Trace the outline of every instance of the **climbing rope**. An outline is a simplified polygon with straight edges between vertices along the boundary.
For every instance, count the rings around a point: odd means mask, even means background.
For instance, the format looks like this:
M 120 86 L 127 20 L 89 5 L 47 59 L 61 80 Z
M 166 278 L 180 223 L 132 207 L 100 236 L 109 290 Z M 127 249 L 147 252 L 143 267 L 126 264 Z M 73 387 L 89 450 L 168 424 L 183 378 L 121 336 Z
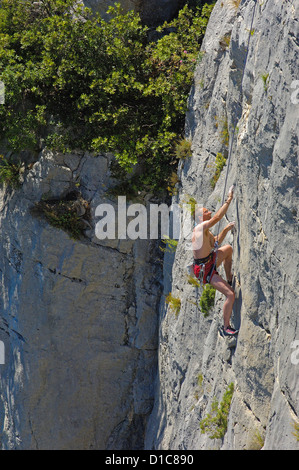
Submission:
M 223 206 L 226 192 L 227 183 L 230 164 L 231 158 L 233 151 L 233 147 L 235 136 L 237 125 L 237 120 L 233 127 L 232 136 L 231 136 L 229 149 L 227 161 L 225 181 L 223 190 L 222 201 L 221 206 Z M 246 51 L 243 68 L 241 80 L 240 93 L 242 97 L 243 81 L 245 73 L 247 60 L 249 51 L 250 41 L 252 35 L 256 6 L 259 0 L 254 0 L 254 6 L 252 14 L 251 23 L 249 31 L 247 46 Z M 207 282 L 209 282 L 211 274 L 213 273 L 217 263 L 218 245 L 219 234 L 220 230 L 220 224 L 218 224 L 217 234 L 214 249 L 215 254 L 216 252 L 215 260 L 212 268 L 210 272 L 211 273 L 207 278 Z M 201 274 L 203 275 L 202 269 Z
M 248 41 L 246 51 L 243 68 L 242 76 L 241 80 L 240 93 L 242 97 L 243 84 L 243 81 L 245 73 L 246 65 L 249 51 L 250 41 L 252 35 L 254 19 L 255 15 L 255 11 L 258 0 L 255 0 L 251 22 L 250 28 L 249 30 Z M 235 133 L 237 126 L 237 122 L 236 122 L 233 128 L 232 138 L 231 139 L 228 158 L 226 173 L 225 183 L 223 193 L 222 202 L 222 206 L 224 203 L 224 199 L 226 190 L 228 173 L 232 151 L 235 134 Z
M 240 93 L 242 97 L 243 81 L 245 73 L 246 65 L 249 51 L 250 41 L 252 35 L 256 6 L 259 0 L 255 0 L 249 32 L 246 52 L 244 62 L 242 75 L 241 82 Z M 225 180 L 224 186 L 221 206 L 223 206 L 225 197 L 228 177 L 229 169 L 231 158 L 236 129 L 237 127 L 237 121 L 236 121 L 233 128 L 232 136 L 230 142 L 227 164 Z M 218 224 L 218 230 L 214 250 L 216 253 L 215 261 L 211 272 L 213 272 L 216 266 L 217 261 L 218 245 L 218 241 L 220 229 L 220 224 Z

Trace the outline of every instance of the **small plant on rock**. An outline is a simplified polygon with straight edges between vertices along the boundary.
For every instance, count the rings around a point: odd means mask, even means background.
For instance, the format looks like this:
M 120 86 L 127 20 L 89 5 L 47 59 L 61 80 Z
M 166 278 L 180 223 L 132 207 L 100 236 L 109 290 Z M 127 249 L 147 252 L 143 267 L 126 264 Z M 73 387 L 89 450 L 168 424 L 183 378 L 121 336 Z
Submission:
M 179 315 L 180 310 L 181 306 L 181 302 L 180 298 L 178 298 L 174 297 L 170 292 L 166 298 L 166 302 L 169 306 L 172 311 L 174 312 L 176 317 Z
M 261 75 L 261 77 L 263 81 L 264 86 L 264 90 L 267 91 L 268 89 L 269 77 L 269 73 L 265 73 Z
M 232 398 L 234 390 L 234 385 L 235 384 L 231 383 L 226 390 L 223 396 L 221 403 L 219 404 L 215 398 L 211 407 L 211 411 L 206 418 L 201 421 L 200 425 L 201 433 L 208 433 L 210 439 L 223 439 L 225 435 L 227 430 L 228 416 L 230 408 Z
M 294 428 L 294 432 L 292 433 L 295 437 L 298 442 L 299 442 L 299 424 L 298 422 L 294 422 L 293 426 Z
M 163 240 L 162 238 L 162 243 L 166 246 L 160 248 L 161 251 L 169 253 L 174 253 L 176 250 L 178 244 L 178 240 L 172 239 L 168 237 L 165 236 Z
M 189 195 L 186 195 L 186 197 L 183 202 L 186 204 L 187 204 L 190 206 L 186 209 L 190 210 L 191 214 L 193 218 L 195 217 L 195 213 L 197 202 L 195 198 Z
M 34 205 L 36 206 L 32 210 L 32 214 L 36 216 L 43 217 L 47 220 L 50 225 L 63 230 L 67 232 L 73 239 L 78 240 L 82 238 L 84 231 L 89 225 L 88 218 L 89 220 L 89 205 L 82 197 L 75 193 L 64 199 L 43 199 Z
M 229 33 L 225 35 L 219 40 L 219 44 L 221 47 L 222 51 L 224 51 L 228 49 L 230 45 L 231 38 L 231 34 Z
M 200 281 L 196 278 L 191 275 L 188 275 L 188 276 L 187 280 L 190 285 L 197 288 L 201 286 Z
M 229 3 L 236 9 L 238 9 L 241 2 L 241 0 L 229 0 Z
M 175 147 L 174 154 L 177 159 L 184 159 L 188 158 L 192 156 L 191 148 L 192 142 L 187 139 L 183 138 L 176 143 Z
M 257 429 L 254 433 L 254 434 L 251 439 L 250 446 L 249 444 L 248 450 L 261 450 L 264 445 L 264 439 L 260 432 Z
M 213 189 L 214 189 L 217 182 L 220 176 L 222 170 L 225 165 L 227 160 L 223 155 L 222 153 L 218 152 L 216 156 L 215 165 L 215 172 L 211 180 L 211 185 Z
M 22 165 L 20 162 L 16 163 L 15 163 L 4 158 L 4 156 L 0 155 L 0 182 L 8 185 L 14 188 L 16 188 L 20 186 L 20 174 Z
M 211 309 L 214 306 L 215 298 L 216 291 L 214 287 L 213 287 L 209 284 L 205 284 L 204 287 L 201 297 L 200 302 L 200 306 L 201 310 L 204 314 L 204 316 L 208 316 Z

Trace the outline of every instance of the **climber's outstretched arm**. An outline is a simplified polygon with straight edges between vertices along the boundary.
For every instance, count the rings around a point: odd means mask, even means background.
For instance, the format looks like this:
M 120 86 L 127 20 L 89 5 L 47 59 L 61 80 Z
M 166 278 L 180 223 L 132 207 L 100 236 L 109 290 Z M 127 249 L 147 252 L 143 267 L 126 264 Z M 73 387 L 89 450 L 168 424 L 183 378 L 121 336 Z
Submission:
M 221 220 L 226 213 L 231 202 L 233 198 L 233 186 L 232 186 L 229 191 L 227 200 L 226 201 L 223 205 L 211 219 L 203 222 L 202 225 L 202 229 L 204 230 L 208 230 Z
M 222 230 L 218 236 L 214 237 L 215 241 L 219 242 L 218 243 L 220 246 L 223 241 L 228 232 L 234 228 L 235 224 L 235 222 L 231 222 Z

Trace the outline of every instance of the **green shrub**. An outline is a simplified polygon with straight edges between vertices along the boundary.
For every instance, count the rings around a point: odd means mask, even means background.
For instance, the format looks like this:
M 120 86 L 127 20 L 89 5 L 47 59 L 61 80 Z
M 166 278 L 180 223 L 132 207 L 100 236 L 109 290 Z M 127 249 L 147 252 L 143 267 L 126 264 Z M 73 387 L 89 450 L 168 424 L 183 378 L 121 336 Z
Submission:
M 200 395 L 203 395 L 204 391 L 203 382 L 204 381 L 203 374 L 201 373 L 199 373 L 196 379 L 196 384 L 197 386 L 195 391 L 194 398 L 199 401 Z
M 183 201 L 184 204 L 188 204 L 188 205 L 187 209 L 190 210 L 193 220 L 195 216 L 195 213 L 197 202 L 193 196 L 187 195 L 186 196 Z
M 0 78 L 6 87 L 5 106 L 0 106 L 0 139 L 5 139 L 9 148 L 16 151 L 28 149 L 40 150 L 44 145 L 64 152 L 79 148 L 85 150 L 100 152 L 112 151 L 116 156 L 118 164 L 114 166 L 114 176 L 122 178 L 129 173 L 134 173 L 130 179 L 132 188 L 155 190 L 165 189 L 169 175 L 173 168 L 173 149 L 178 136 L 183 134 L 187 99 L 193 79 L 194 68 L 213 4 L 190 8 L 186 6 L 179 11 L 177 18 L 159 28 L 160 39 L 154 41 L 149 39 L 149 31 L 134 12 L 123 14 L 120 4 L 109 9 L 111 19 L 106 21 L 77 4 L 77 0 L 49 0 L 41 2 L 34 2 L 27 0 L 1 0 L 0 17 Z
M 211 180 L 211 184 L 212 188 L 215 188 L 215 186 L 220 176 L 222 170 L 225 165 L 227 160 L 223 155 L 221 152 L 217 153 L 215 163 L 215 172 Z
M 208 316 L 209 312 L 210 312 L 211 308 L 213 308 L 215 300 L 215 295 L 216 291 L 214 287 L 213 287 L 209 284 L 205 284 L 203 290 L 200 301 L 200 306 L 201 310 L 204 314 L 204 316 Z
M 43 217 L 47 220 L 50 225 L 63 230 L 67 232 L 73 239 L 78 240 L 82 238 L 84 234 L 84 231 L 87 227 L 87 223 L 89 219 L 89 204 L 77 193 L 65 199 L 43 199 L 35 204 L 35 205 L 32 209 L 32 215 Z
M 201 286 L 201 284 L 199 280 L 195 277 L 191 275 L 188 275 L 187 280 L 188 284 L 190 284 L 192 286 L 197 288 Z
M 296 439 L 299 443 L 299 423 L 294 421 L 293 425 L 294 429 L 294 432 L 292 433 L 296 438 Z
M 177 159 L 184 159 L 188 158 L 192 156 L 191 148 L 192 144 L 192 142 L 184 138 L 182 138 L 176 143 L 175 147 L 175 151 L 174 154 Z
M 14 188 L 18 188 L 20 185 L 20 173 L 22 165 L 21 162 L 15 163 L 6 159 L 1 155 L 0 156 L 0 183 L 9 185 L 10 186 Z
M 240 4 L 241 0 L 229 0 L 229 3 L 236 9 L 238 9 Z
M 223 439 L 227 430 L 227 422 L 232 398 L 234 390 L 234 385 L 235 384 L 231 383 L 226 390 L 223 396 L 223 398 L 220 405 L 216 399 L 213 400 L 211 408 L 211 413 L 208 413 L 207 417 L 200 422 L 201 433 L 207 433 L 211 439 Z
M 180 298 L 178 298 L 174 297 L 170 292 L 166 298 L 166 304 L 169 305 L 170 309 L 174 312 L 176 317 L 179 315 L 180 310 L 181 306 L 181 302 Z
M 264 438 L 258 430 L 256 430 L 251 438 L 251 440 L 248 447 L 248 450 L 261 450 L 264 445 Z
M 220 39 L 219 43 L 223 51 L 229 48 L 230 43 L 231 39 L 231 33 L 229 33 L 225 35 Z
M 176 250 L 178 244 L 178 240 L 173 239 L 165 237 L 166 238 L 162 239 L 162 243 L 166 246 L 160 248 L 161 251 L 169 253 L 174 253 Z
M 229 134 L 228 123 L 227 118 L 223 120 L 221 120 L 222 126 L 221 133 L 221 137 L 222 143 L 226 146 L 228 146 L 229 142 Z
M 264 90 L 267 91 L 268 89 L 269 77 L 269 73 L 265 73 L 261 75 L 261 77 L 263 81 L 264 86 Z
M 167 179 L 167 190 L 169 195 L 172 196 L 177 194 L 177 189 L 176 185 L 179 181 L 179 179 L 178 175 L 176 171 L 172 171 L 170 175 Z
M 199 373 L 197 377 L 197 380 L 198 386 L 202 387 L 203 385 L 203 374 L 201 373 Z

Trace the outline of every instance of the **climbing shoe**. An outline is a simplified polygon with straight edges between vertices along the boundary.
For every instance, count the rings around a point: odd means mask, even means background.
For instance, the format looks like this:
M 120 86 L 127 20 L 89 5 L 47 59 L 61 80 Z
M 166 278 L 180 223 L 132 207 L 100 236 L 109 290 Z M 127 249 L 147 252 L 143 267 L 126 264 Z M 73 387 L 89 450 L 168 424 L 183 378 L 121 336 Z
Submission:
M 229 326 L 225 328 L 223 327 L 222 326 L 222 331 L 224 336 L 232 336 L 237 334 L 239 330 L 237 330 L 233 328 L 230 326 Z

